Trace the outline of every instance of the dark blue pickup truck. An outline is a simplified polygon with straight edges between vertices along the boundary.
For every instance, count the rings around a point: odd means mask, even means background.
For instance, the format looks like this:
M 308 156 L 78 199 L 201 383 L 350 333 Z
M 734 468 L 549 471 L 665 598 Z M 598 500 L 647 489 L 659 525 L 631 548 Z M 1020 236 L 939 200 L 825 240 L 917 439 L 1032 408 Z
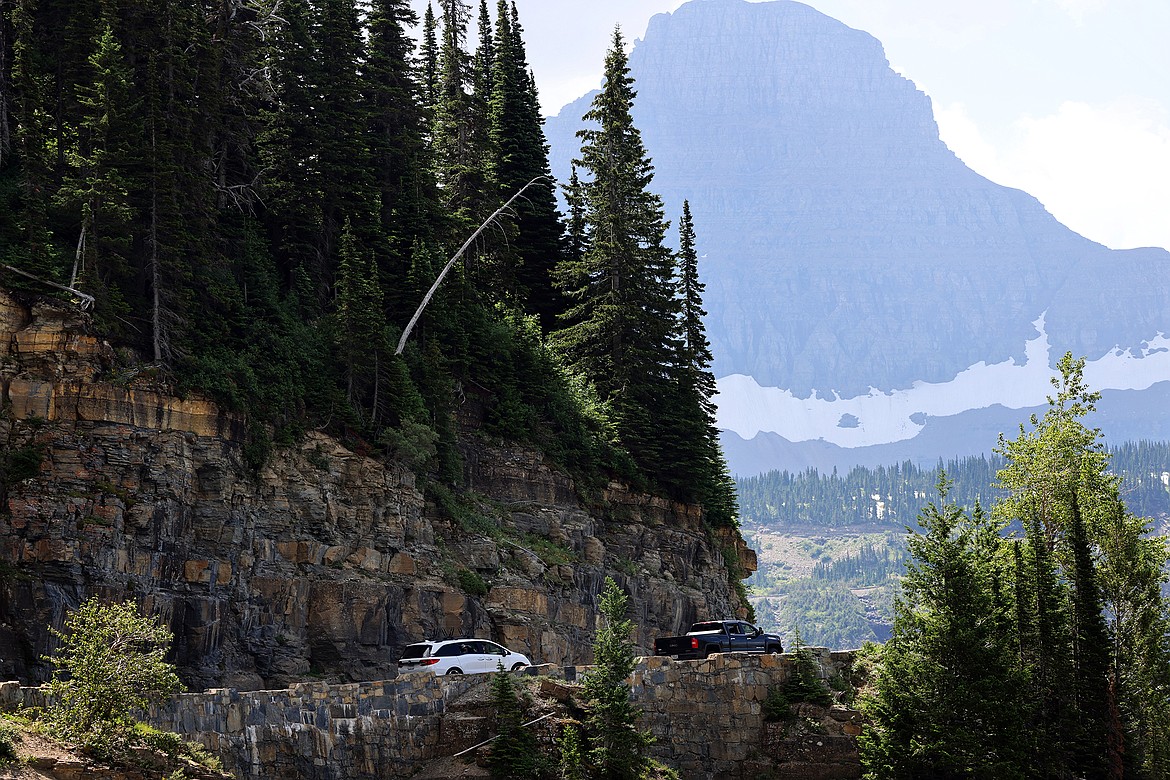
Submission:
M 736 652 L 777 653 L 783 652 L 780 635 L 766 633 L 749 623 L 737 620 L 719 620 L 694 623 L 687 634 L 682 636 L 660 637 L 654 641 L 654 655 L 677 657 L 681 660 L 704 658 L 715 653 Z

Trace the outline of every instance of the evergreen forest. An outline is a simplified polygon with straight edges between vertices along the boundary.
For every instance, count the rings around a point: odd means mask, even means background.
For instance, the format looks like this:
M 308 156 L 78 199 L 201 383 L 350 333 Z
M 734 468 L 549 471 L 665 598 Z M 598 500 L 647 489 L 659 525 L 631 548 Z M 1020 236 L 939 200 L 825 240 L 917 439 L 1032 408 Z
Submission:
M 744 523 L 777 529 L 806 527 L 827 529 L 861 526 L 900 528 L 913 525 L 921 508 L 936 495 L 935 490 L 940 473 L 947 474 L 950 500 L 961 506 L 973 507 L 977 501 L 988 507 L 1007 494 L 995 476 L 1006 465 L 1002 455 L 957 458 L 931 468 L 921 468 L 908 461 L 888 467 L 853 467 L 845 476 L 819 474 L 814 468 L 797 474 L 782 470 L 735 480 Z M 1128 508 L 1137 515 L 1170 521 L 1170 442 L 1140 441 L 1109 447 L 1110 470 L 1119 477 L 1121 494 Z
M 735 491 L 718 446 L 693 223 L 685 207 L 673 233 L 661 199 L 651 191 L 653 169 L 629 111 L 636 94 L 619 31 L 605 60 L 605 84 L 582 122 L 580 156 L 571 183 L 552 180 L 534 78 L 527 64 L 521 18 L 508 0 L 436 0 L 420 20 L 404 0 L 0 0 L 0 285 L 27 304 L 49 301 L 91 310 L 94 330 L 117 349 L 112 378 L 152 380 L 182 393 L 199 392 L 247 419 L 247 460 L 253 467 L 311 427 L 331 432 L 356 451 L 404 461 L 431 486 L 459 486 L 462 472 L 456 437 L 460 409 L 469 404 L 487 437 L 539 447 L 586 491 L 611 479 L 703 506 L 715 526 L 735 523 Z

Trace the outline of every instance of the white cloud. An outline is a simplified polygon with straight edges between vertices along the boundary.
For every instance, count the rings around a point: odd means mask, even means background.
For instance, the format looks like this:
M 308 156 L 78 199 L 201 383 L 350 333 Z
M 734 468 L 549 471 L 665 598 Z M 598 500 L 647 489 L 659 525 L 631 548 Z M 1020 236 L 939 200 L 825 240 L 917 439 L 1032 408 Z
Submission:
M 941 109 L 936 114 L 944 142 L 973 169 L 999 183 L 1021 189 L 1038 198 L 1057 219 L 1082 235 L 1116 249 L 1143 246 L 1170 247 L 1170 168 L 1170 115 L 1162 104 L 1150 99 L 1126 98 L 1103 104 L 1065 101 L 1054 114 L 1040 117 L 1021 116 L 1012 125 L 1007 138 L 994 146 L 990 144 L 959 102 Z
M 1107 0 L 1054 0 L 1056 6 L 1069 15 L 1073 20 L 1079 24 L 1085 23 L 1087 17 L 1093 13 L 1105 9 L 1107 5 Z

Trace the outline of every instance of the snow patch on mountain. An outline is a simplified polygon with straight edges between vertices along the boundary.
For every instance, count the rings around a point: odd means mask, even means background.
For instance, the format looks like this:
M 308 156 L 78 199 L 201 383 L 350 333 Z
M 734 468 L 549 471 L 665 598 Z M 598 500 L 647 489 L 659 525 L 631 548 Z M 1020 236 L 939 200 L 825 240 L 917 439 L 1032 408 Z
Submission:
M 913 439 L 923 428 L 928 417 L 953 415 L 997 405 L 1016 410 L 1044 404 L 1051 392 L 1054 360 L 1045 327 L 1044 313 L 1033 322 L 1039 335 L 1025 343 L 1025 359 L 1022 364 L 1012 360 L 991 364 L 979 362 L 958 373 L 952 380 L 940 383 L 914 382 L 910 388 L 884 391 L 871 387 L 867 394 L 844 398 L 835 392 L 826 398 L 814 391 L 808 398 L 800 398 L 787 389 L 761 386 L 751 377 L 736 373 L 717 379 L 717 425 L 749 440 L 761 431 L 776 433 L 792 442 L 822 440 L 848 449 Z M 1094 390 L 1145 390 L 1170 375 L 1170 340 L 1161 332 L 1135 349 L 1117 347 L 1085 365 L 1085 381 Z

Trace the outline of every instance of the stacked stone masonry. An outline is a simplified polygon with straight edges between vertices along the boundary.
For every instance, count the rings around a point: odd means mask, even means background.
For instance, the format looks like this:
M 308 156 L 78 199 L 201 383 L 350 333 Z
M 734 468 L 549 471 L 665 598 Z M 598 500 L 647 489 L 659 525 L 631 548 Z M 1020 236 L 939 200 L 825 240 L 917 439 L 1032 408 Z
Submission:
M 301 683 L 282 690 L 243 692 L 226 688 L 184 695 L 148 714 L 153 725 L 199 740 L 223 758 L 226 768 L 238 777 L 279 780 L 383 780 L 411 777 L 429 762 L 448 757 L 493 735 L 490 717 L 451 717 L 466 709 L 459 702 L 485 693 L 488 675 L 437 677 L 423 673 L 400 676 L 392 680 L 351 684 Z M 676 661 L 666 658 L 641 658 L 631 678 L 631 697 L 642 710 L 641 725 L 655 734 L 654 757 L 679 771 L 682 780 L 772 777 L 781 780 L 853 780 L 861 776 L 855 737 L 860 731 L 860 714 L 844 707 L 797 706 L 798 722 L 812 726 L 794 733 L 791 724 L 766 722 L 761 707 L 771 689 L 782 687 L 794 670 L 794 656 L 719 655 L 700 661 Z M 0 707 L 43 704 L 40 690 L 9 684 L 0 688 Z M 846 672 L 852 664 L 852 653 L 813 649 L 825 678 Z M 542 667 L 527 672 L 573 683 L 588 667 Z M 555 733 L 556 717 L 544 724 L 545 734 Z

